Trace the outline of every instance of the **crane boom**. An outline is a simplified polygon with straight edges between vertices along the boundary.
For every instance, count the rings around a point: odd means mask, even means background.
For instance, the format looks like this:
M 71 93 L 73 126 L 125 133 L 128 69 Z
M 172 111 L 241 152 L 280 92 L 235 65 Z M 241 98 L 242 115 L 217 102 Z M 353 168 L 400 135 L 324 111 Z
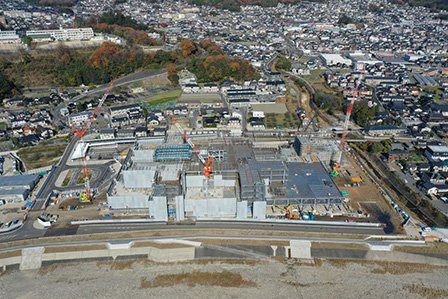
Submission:
M 113 81 L 109 83 L 109 84 L 104 95 L 100 98 L 98 106 L 95 109 L 92 115 L 90 116 L 88 121 L 82 129 L 72 128 L 74 132 L 74 136 L 79 138 L 81 140 L 86 134 L 89 130 L 92 124 L 100 112 L 103 105 L 107 97 L 113 89 L 114 85 Z M 81 194 L 80 199 L 81 202 L 91 202 L 92 198 L 91 190 L 90 185 L 90 171 L 87 164 L 87 157 L 84 155 L 82 158 L 83 166 L 83 170 L 82 172 L 84 176 L 85 186 L 85 194 Z
M 340 143 L 339 146 L 339 152 L 340 150 L 338 161 L 337 161 L 340 165 L 342 158 L 342 152 L 344 151 L 345 147 L 346 140 L 348 132 L 349 122 L 350 124 L 350 118 L 353 111 L 355 101 L 359 96 L 360 83 L 359 82 L 353 94 L 349 104 L 346 111 L 346 115 L 343 127 L 343 130 Z
M 79 130 L 75 128 L 71 128 L 75 131 L 75 135 L 80 138 L 83 138 L 90 128 L 92 124 L 100 112 L 101 109 L 108 95 L 109 95 L 113 88 L 113 80 L 108 86 L 108 87 L 106 91 L 102 97 L 100 98 L 98 106 L 95 109 L 93 113 L 90 117 L 89 120 L 84 127 L 80 130 Z

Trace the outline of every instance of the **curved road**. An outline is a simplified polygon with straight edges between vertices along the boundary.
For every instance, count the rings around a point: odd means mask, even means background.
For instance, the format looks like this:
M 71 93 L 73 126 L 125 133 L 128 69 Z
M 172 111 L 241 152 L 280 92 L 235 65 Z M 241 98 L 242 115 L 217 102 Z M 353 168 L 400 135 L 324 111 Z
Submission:
M 123 86 L 128 84 L 145 80 L 155 76 L 167 73 L 163 70 L 157 70 L 155 71 L 143 71 L 131 74 L 117 79 L 113 81 L 115 87 Z M 105 84 L 98 87 L 94 89 L 76 96 L 69 101 L 74 102 L 78 101 L 83 98 L 94 95 L 98 94 L 102 94 L 106 92 L 109 84 Z

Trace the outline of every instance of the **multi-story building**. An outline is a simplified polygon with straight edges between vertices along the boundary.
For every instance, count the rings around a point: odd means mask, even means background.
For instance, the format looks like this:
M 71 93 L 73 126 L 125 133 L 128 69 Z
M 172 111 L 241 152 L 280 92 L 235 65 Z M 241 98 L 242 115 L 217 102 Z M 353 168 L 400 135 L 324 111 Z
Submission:
M 16 44 L 21 42 L 21 40 L 19 36 L 17 35 L 15 31 L 1 31 L 0 29 L 0 43 L 5 44 Z
M 26 35 L 30 37 L 34 40 L 43 41 L 51 41 L 53 40 L 58 41 L 81 40 L 89 40 L 94 37 L 94 33 L 92 28 L 71 28 L 67 29 L 47 30 L 31 30 L 26 32 Z

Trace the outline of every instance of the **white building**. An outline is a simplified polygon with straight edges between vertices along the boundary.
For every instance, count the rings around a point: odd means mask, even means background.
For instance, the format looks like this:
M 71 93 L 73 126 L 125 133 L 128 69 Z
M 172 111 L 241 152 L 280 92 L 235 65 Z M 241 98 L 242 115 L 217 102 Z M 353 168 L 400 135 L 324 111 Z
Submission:
M 31 37 L 34 40 L 47 41 L 51 41 L 53 40 L 58 41 L 81 40 L 89 40 L 94 37 L 94 33 L 92 28 L 71 28 L 67 29 L 47 30 L 31 30 L 26 32 L 26 35 Z
M 263 111 L 253 111 L 252 114 L 253 117 L 262 118 L 266 117 L 265 116 L 265 115 Z
M 338 65 L 342 66 L 343 65 L 350 66 L 352 65 L 352 61 L 349 59 L 344 57 L 339 54 L 320 54 L 321 57 L 323 61 L 326 66 L 336 66 Z
M 72 114 L 68 117 L 68 122 L 69 126 L 74 126 L 78 127 L 84 124 L 89 120 L 91 113 L 89 112 L 80 112 L 82 113 Z
M 17 44 L 21 42 L 21 40 L 19 36 L 17 35 L 15 31 L 0 31 L 0 43 L 3 44 Z

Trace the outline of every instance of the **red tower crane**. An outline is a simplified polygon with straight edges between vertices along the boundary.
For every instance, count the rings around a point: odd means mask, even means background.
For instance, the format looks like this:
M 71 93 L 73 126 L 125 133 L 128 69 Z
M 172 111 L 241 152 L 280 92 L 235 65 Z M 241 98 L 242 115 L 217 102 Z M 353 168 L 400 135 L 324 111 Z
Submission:
M 346 111 L 346 115 L 343 127 L 343 130 L 340 142 L 338 149 L 339 149 L 338 156 L 336 160 L 333 165 L 333 169 L 331 173 L 332 176 L 338 176 L 339 172 L 340 165 L 342 160 L 342 154 L 345 148 L 346 141 L 347 137 L 349 124 L 350 122 L 350 118 L 353 111 L 355 101 L 359 96 L 360 83 L 358 83 L 358 84 L 351 96 L 351 99 Z
M 103 96 L 99 101 L 98 105 L 95 109 L 92 115 L 90 116 L 88 121 L 83 128 L 79 129 L 74 127 L 71 128 L 74 132 L 74 137 L 80 140 L 84 137 L 89 130 L 92 124 L 100 112 L 101 108 L 107 97 L 113 89 L 113 80 L 108 86 L 107 90 Z M 90 171 L 88 167 L 87 162 L 86 156 L 87 155 L 83 154 L 82 159 L 83 165 L 83 169 L 82 173 L 84 177 L 85 183 L 85 194 L 80 194 L 80 202 L 92 202 L 92 195 L 90 185 Z

